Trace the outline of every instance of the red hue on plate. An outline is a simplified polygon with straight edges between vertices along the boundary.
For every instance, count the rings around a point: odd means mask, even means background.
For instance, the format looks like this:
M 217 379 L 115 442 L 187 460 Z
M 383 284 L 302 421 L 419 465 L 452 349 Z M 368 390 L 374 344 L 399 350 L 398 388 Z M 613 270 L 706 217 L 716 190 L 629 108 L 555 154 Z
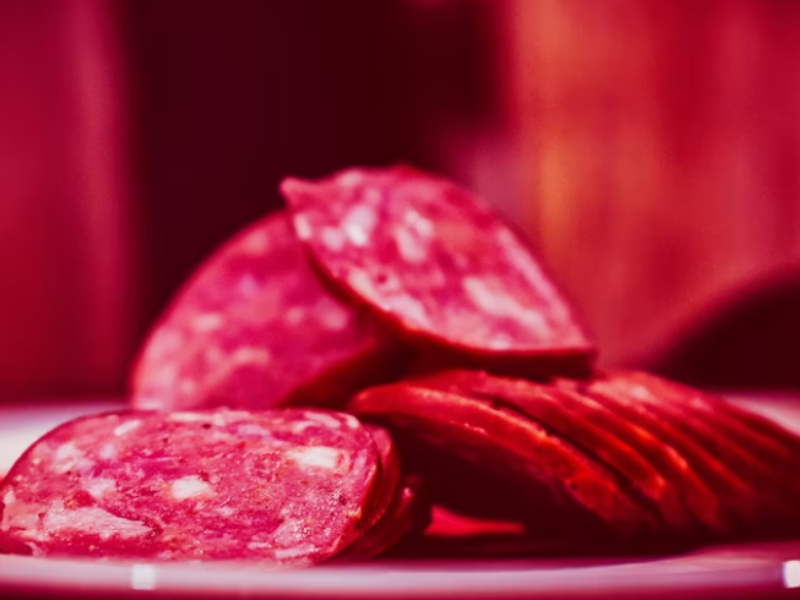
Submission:
M 3 600 L 76 597 L 99 598 L 141 597 L 144 591 L 148 599 L 205 598 L 229 597 L 314 599 L 327 598 L 505 598 L 681 598 L 792 598 L 800 588 L 800 540 L 781 543 L 716 546 L 683 555 L 656 557 L 556 559 L 544 558 L 504 560 L 385 560 L 350 566 L 330 566 L 297 571 L 269 572 L 252 565 L 222 563 L 111 563 L 45 559 L 7 555 L 0 556 L 0 596 Z M 52 427 L 74 416 L 123 407 L 122 400 L 38 405 L 0 407 L 0 473 L 5 472 L 26 446 Z M 739 397 L 740 402 L 800 433 L 800 398 Z

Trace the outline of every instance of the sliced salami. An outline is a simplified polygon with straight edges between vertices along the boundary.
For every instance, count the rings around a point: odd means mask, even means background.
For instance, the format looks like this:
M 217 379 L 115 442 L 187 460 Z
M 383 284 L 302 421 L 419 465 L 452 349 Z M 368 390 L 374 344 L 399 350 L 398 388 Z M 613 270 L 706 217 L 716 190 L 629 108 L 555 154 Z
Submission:
M 384 169 L 348 169 L 318 182 L 287 178 L 280 187 L 292 211 L 295 231 L 310 249 L 314 259 L 331 281 L 384 317 L 402 333 L 420 342 L 455 351 L 493 368 L 517 370 L 540 375 L 539 360 L 550 369 L 586 370 L 595 351 L 568 304 L 519 235 L 482 201 L 448 181 L 404 167 Z
M 632 371 L 614 372 L 615 378 L 652 390 L 654 394 L 690 413 L 694 418 L 708 422 L 738 445 L 774 468 L 780 468 L 795 472 L 800 468 L 800 438 L 771 420 L 741 408 L 724 399 L 678 383 L 664 379 L 648 373 Z M 800 483 L 794 478 L 789 478 L 785 483 L 796 488 Z
M 699 527 L 707 532 L 710 537 L 720 539 L 736 537 L 737 531 L 733 518 L 728 514 L 722 500 L 715 495 L 679 451 L 643 427 L 635 420 L 628 419 L 606 403 L 581 392 L 575 382 L 557 381 L 555 388 L 562 403 L 579 411 L 588 419 L 612 435 L 634 448 L 668 480 L 678 489 L 682 498 L 697 521 Z
M 373 425 L 365 425 L 371 435 L 380 459 L 380 480 L 372 499 L 365 512 L 365 516 L 360 526 L 361 530 L 367 532 L 373 528 L 379 520 L 383 519 L 400 490 L 401 472 L 400 458 L 395 444 L 386 429 Z
M 366 505 L 373 500 L 379 480 L 380 460 L 370 433 L 353 416 L 328 411 L 290 409 L 252 413 L 219 409 L 214 411 L 117 413 L 86 417 L 66 423 L 41 438 L 17 462 L 0 488 L 0 551 L 45 556 L 87 556 L 108 559 L 187 560 L 259 560 L 267 567 L 306 566 L 328 560 L 356 540 Z
M 501 378 L 479 371 L 456 370 L 443 372 L 418 381 L 423 386 L 454 391 L 519 411 L 540 424 L 549 431 L 559 435 L 612 470 L 618 472 L 641 498 L 650 503 L 660 512 L 665 522 L 676 535 L 687 537 L 699 537 L 701 532 L 691 512 L 681 498 L 677 487 L 669 481 L 633 447 L 587 418 L 581 408 L 565 401 L 556 388 L 519 379 Z
M 774 444 L 761 441 L 759 436 L 747 434 L 749 430 L 737 422 L 733 428 L 723 415 L 717 419 L 710 402 L 699 393 L 695 394 L 687 387 L 679 388 L 660 378 L 638 373 L 621 372 L 608 374 L 595 382 L 592 387 L 622 396 L 627 395 L 659 416 L 690 434 L 704 449 L 725 467 L 747 491 L 739 497 L 750 497 L 757 512 L 748 524 L 756 531 L 766 533 L 796 531 L 800 522 L 797 518 L 798 484 L 794 476 L 800 469 L 800 457 L 788 465 L 780 460 L 780 455 L 770 452 L 771 456 L 765 460 L 759 456 Z M 698 404 L 705 406 L 709 411 L 698 410 Z
M 720 499 L 724 508 L 734 518 L 737 538 L 758 538 L 783 534 L 794 520 L 791 515 L 791 499 L 784 496 L 783 485 L 771 477 L 765 468 L 758 480 L 767 485 L 758 485 L 742 474 L 742 468 L 751 469 L 751 463 L 740 464 L 734 457 L 740 457 L 741 453 L 730 446 L 730 442 L 694 420 L 678 405 L 671 404 L 668 399 L 652 396 L 633 382 L 611 377 L 599 377 L 587 385 L 581 386 L 583 391 L 625 417 L 641 425 L 684 456 L 690 466 Z
M 580 529 L 587 535 L 596 534 L 606 540 L 635 539 L 664 531 L 663 524 L 649 506 L 628 493 L 617 476 L 564 439 L 543 429 L 538 423 L 519 414 L 457 393 L 430 389 L 414 384 L 403 383 L 376 387 L 363 391 L 350 402 L 348 409 L 367 420 L 375 421 L 389 428 L 407 460 L 424 474 L 435 500 L 464 512 L 476 508 L 486 516 L 521 519 L 534 529 L 557 526 L 563 530 Z
M 180 292 L 154 328 L 141 353 L 132 378 L 133 406 L 138 409 L 177 410 L 219 406 L 255 409 L 298 404 L 326 404 L 330 406 L 369 383 L 379 382 L 390 370 L 400 367 L 394 339 L 370 316 L 332 294 L 317 278 L 290 228 L 287 216 L 282 213 L 267 217 L 240 233 L 212 255 Z
M 406 477 L 394 496 L 386 511 L 372 528 L 336 557 L 337 562 L 364 560 L 382 555 L 407 538 L 423 532 L 430 522 L 430 505 L 424 495 L 424 487 L 420 478 Z

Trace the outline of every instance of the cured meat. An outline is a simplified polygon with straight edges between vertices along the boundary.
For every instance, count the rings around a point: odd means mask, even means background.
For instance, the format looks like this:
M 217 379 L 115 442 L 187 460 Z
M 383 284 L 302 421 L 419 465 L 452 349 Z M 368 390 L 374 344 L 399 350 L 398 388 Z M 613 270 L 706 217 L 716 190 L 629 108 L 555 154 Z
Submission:
M 378 521 L 382 519 L 398 493 L 401 477 L 400 458 L 395 444 L 387 431 L 374 425 L 365 425 L 370 433 L 377 450 L 380 461 L 380 479 L 373 498 L 365 512 L 365 516 L 360 525 L 362 531 L 370 531 Z
M 424 496 L 422 482 L 419 478 L 407 477 L 399 488 L 387 510 L 372 528 L 336 557 L 337 562 L 362 560 L 379 556 L 396 547 L 398 543 L 416 534 L 420 534 L 430 522 L 430 505 Z
M 455 506 L 457 510 L 497 508 L 494 517 L 517 518 L 526 522 L 534 529 L 552 527 L 555 522 L 561 530 L 582 529 L 585 535 L 605 535 L 605 539 L 638 539 L 653 533 L 664 533 L 663 525 L 648 505 L 627 492 L 619 478 L 605 467 L 562 438 L 547 431 L 536 422 L 517 413 L 457 393 L 430 389 L 410 382 L 372 388 L 361 392 L 348 404 L 348 409 L 368 421 L 375 421 L 390 429 L 405 459 L 422 471 L 436 501 L 446 505 L 466 499 L 468 503 Z M 491 507 L 492 498 L 510 500 L 508 504 Z M 494 472 L 494 481 L 483 476 Z
M 317 182 L 288 178 L 280 186 L 292 212 L 295 232 L 309 247 L 314 259 L 331 281 L 387 319 L 400 331 L 424 346 L 428 344 L 454 351 L 492 369 L 520 371 L 541 376 L 560 372 L 587 371 L 595 350 L 569 306 L 520 237 L 482 201 L 448 181 L 404 167 L 385 169 L 349 169 Z
M 380 459 L 370 433 L 353 416 L 329 411 L 289 409 L 258 412 L 221 410 L 164 413 L 116 413 L 87 417 L 66 423 L 41 438 L 19 459 L 0 488 L 0 551 L 47 556 L 87 556 L 110 559 L 185 560 L 250 560 L 263 562 L 265 566 L 307 566 L 328 560 L 356 540 L 366 505 L 374 500 L 380 480 Z
M 716 463 L 722 465 L 730 476 L 726 478 L 726 483 L 733 483 L 741 490 L 737 497 L 748 502 L 751 512 L 745 526 L 758 534 L 781 533 L 793 528 L 797 531 L 796 507 L 800 497 L 794 475 L 800 470 L 800 458 L 795 458 L 792 464 L 781 463 L 775 456 L 763 461 L 758 455 L 773 446 L 760 441 L 758 436 L 746 436 L 747 428 L 738 423 L 734 429 L 723 419 L 716 419 L 711 403 L 699 394 L 692 394 L 690 388 L 680 389 L 666 381 L 655 377 L 636 373 L 611 373 L 594 381 L 591 388 L 612 395 L 630 398 L 665 421 L 689 434 Z M 697 411 L 698 404 L 703 404 L 708 411 Z
M 563 382 L 554 389 L 562 403 L 580 412 L 589 420 L 623 442 L 634 448 L 670 482 L 676 487 L 702 531 L 707 531 L 709 536 L 716 538 L 726 538 L 735 537 L 736 531 L 732 517 L 728 514 L 722 502 L 699 476 L 680 452 L 654 435 L 635 421 L 624 418 L 610 407 L 599 401 L 577 390 L 577 386 L 572 381 L 567 384 Z
M 692 470 L 697 473 L 719 499 L 723 508 L 734 524 L 735 536 L 741 539 L 783 535 L 796 525 L 791 506 L 792 500 L 785 496 L 785 485 L 770 476 L 768 467 L 756 477 L 761 486 L 742 475 L 742 469 L 754 468 L 751 463 L 739 464 L 740 452 L 732 448 L 722 432 L 716 433 L 692 420 L 682 407 L 674 404 L 667 398 L 650 397 L 630 381 L 603 377 L 599 377 L 588 384 L 577 385 L 582 392 L 601 402 L 624 418 L 639 424 L 683 456 Z
M 555 388 L 519 379 L 500 378 L 480 371 L 455 370 L 443 372 L 416 382 L 432 389 L 449 390 L 515 410 L 534 420 L 552 433 L 557 434 L 623 477 L 637 494 L 660 512 L 665 522 L 676 535 L 697 536 L 699 532 L 694 518 L 680 497 L 675 486 L 665 479 L 637 450 L 585 417 L 581 408 L 564 401 Z
M 769 464 L 794 471 L 800 466 L 800 438 L 771 420 L 743 409 L 721 398 L 700 391 L 696 389 L 643 372 L 621 371 L 612 374 L 611 378 L 648 389 L 654 394 L 690 413 L 696 418 L 712 423 L 714 428 L 727 436 L 740 447 L 746 449 L 761 460 Z M 791 486 L 800 484 L 794 477 L 785 483 Z
M 369 315 L 355 309 L 325 288 L 315 275 L 289 225 L 287 216 L 282 213 L 267 217 L 235 236 L 206 261 L 180 292 L 154 328 L 141 353 L 132 378 L 133 406 L 138 409 L 177 410 L 219 406 L 256 409 L 299 404 L 332 405 L 369 383 L 379 382 L 402 363 L 393 339 Z

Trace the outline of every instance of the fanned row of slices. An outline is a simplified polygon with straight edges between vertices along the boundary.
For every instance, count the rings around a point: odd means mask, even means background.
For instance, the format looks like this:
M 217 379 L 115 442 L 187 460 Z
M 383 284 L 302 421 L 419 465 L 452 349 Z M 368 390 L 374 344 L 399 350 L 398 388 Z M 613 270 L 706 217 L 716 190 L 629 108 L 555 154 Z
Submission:
M 476 519 L 519 523 L 527 539 L 576 540 L 591 552 L 617 545 L 626 549 L 679 548 L 708 541 L 754 539 L 799 534 L 800 439 L 773 422 L 691 388 L 638 372 L 598 373 L 593 367 L 595 348 L 563 295 L 558 291 L 525 241 L 481 200 L 444 179 L 403 167 L 384 169 L 349 169 L 317 182 L 288 178 L 281 186 L 288 210 L 263 218 L 222 246 L 180 291 L 144 345 L 132 378 L 132 412 L 87 417 L 64 425 L 42 438 L 18 461 L 0 488 L 0 552 L 165 560 L 257 560 L 271 566 L 299 566 L 367 559 L 421 534 L 431 521 L 431 504 Z

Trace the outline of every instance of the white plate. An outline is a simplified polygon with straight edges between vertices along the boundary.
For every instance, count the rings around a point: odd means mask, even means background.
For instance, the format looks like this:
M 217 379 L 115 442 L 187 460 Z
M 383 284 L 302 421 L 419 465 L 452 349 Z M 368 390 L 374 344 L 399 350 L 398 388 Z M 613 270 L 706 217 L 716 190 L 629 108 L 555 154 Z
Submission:
M 364 566 L 321 568 L 291 572 L 268 572 L 253 566 L 238 564 L 115 564 L 92 561 L 70 561 L 5 555 L 0 557 L 0 598 L 52 598 L 68 596 L 113 597 L 145 594 L 147 598 L 217 598 L 235 596 L 258 598 L 479 598 L 681 598 L 779 598 L 800 591 L 800 540 L 776 544 L 718 546 L 680 556 L 647 559 L 588 561 L 541 560 L 480 562 L 376 563 Z M 0 472 L 4 472 L 30 443 L 52 427 L 74 416 L 122 407 L 121 401 L 90 402 L 0 407 Z M 740 398 L 735 400 L 772 417 L 800 433 L 800 403 L 780 397 Z

